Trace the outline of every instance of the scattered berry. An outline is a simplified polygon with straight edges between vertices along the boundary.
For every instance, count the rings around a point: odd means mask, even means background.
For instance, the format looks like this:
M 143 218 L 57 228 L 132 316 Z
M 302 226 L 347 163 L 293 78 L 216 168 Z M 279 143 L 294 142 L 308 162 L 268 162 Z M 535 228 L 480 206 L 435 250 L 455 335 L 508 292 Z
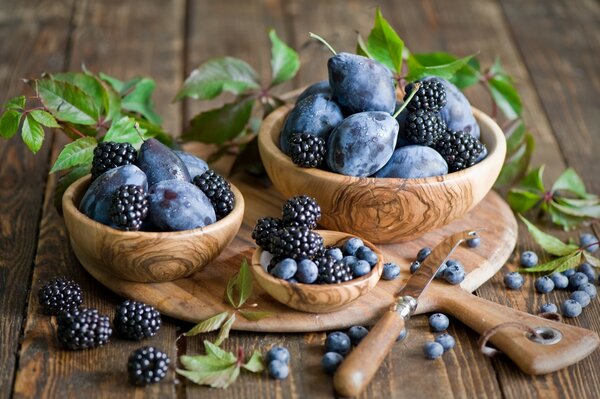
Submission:
M 280 229 L 272 239 L 272 251 L 275 256 L 295 258 L 297 259 L 304 258 L 312 258 L 316 255 L 318 250 L 323 246 L 323 239 L 318 233 L 314 232 L 307 226 L 290 226 Z
M 443 333 L 435 337 L 435 342 L 441 344 L 445 352 L 452 349 L 455 345 L 455 339 L 450 334 L 446 333 Z
M 265 358 L 267 363 L 277 360 L 286 364 L 288 364 L 290 360 L 290 354 L 288 349 L 284 347 L 280 346 L 273 346 L 267 353 Z
M 352 345 L 357 346 L 360 342 L 368 333 L 368 329 L 363 326 L 352 326 L 348 331 L 347 335 L 348 335 L 351 341 Z
M 347 256 L 348 255 L 355 256 L 356 253 L 358 249 L 364 246 L 364 242 L 360 239 L 354 237 L 349 239 L 344 243 L 343 250 Z
M 350 339 L 348 335 L 342 332 L 333 332 L 328 335 L 326 339 L 325 346 L 327 352 L 336 352 L 342 355 L 346 355 L 350 351 L 351 347 L 351 343 Z
M 538 292 L 543 294 L 551 292 L 554 288 L 554 283 L 552 279 L 548 276 L 540 276 L 542 277 L 538 277 L 535 281 L 535 288 Z
M 446 104 L 446 91 L 444 86 L 441 81 L 436 78 L 418 81 L 421 85 L 407 106 L 407 109 L 411 112 L 420 109 L 428 110 L 436 112 L 440 111 L 442 107 Z M 414 83 L 410 83 L 405 86 L 405 93 L 404 101 L 406 101 L 414 87 Z
M 306 133 L 298 133 L 293 135 L 292 135 L 289 141 L 289 150 L 290 156 L 294 164 L 306 168 L 315 168 L 321 165 L 325 156 L 326 150 L 326 144 L 323 139 L 314 135 Z
M 400 268 L 397 264 L 393 263 L 384 263 L 382 277 L 385 280 L 395 280 L 400 274 Z
M 564 271 L 563 270 L 562 274 L 569 278 L 577 272 L 573 269 L 568 269 Z
M 272 238 L 280 229 L 282 226 L 282 221 L 279 219 L 271 217 L 265 217 L 258 220 L 252 232 L 252 237 L 255 241 L 257 245 L 268 252 L 272 252 L 271 248 Z
M 152 306 L 139 302 L 126 300 L 117 306 L 113 323 L 115 330 L 121 337 L 132 340 L 138 341 L 156 335 L 161 326 L 161 317 L 159 312 Z
M 589 282 L 588 278 L 584 273 L 580 272 L 576 272 L 576 273 L 572 275 L 569 279 L 569 287 L 571 290 L 575 290 L 581 285 Z
M 400 333 L 396 341 L 401 341 L 405 339 L 407 337 L 408 333 L 407 329 L 405 327 Z
M 447 128 L 440 136 L 433 148 L 439 152 L 447 163 L 450 172 L 462 170 L 475 164 L 479 156 L 484 150 L 485 146 L 470 134 L 462 131 L 452 131 Z
M 585 308 L 590 303 L 591 299 L 587 292 L 578 290 L 571 293 L 570 298 L 571 299 L 576 301 L 580 304 L 582 308 Z
M 131 144 L 127 143 L 104 142 L 99 144 L 94 148 L 91 172 L 92 176 L 92 181 L 108 170 L 121 166 L 136 163 L 137 153 L 135 149 Z
M 163 352 L 151 346 L 145 346 L 132 352 L 128 359 L 127 367 L 130 380 L 133 385 L 144 386 L 150 384 L 157 383 L 165 378 L 170 362 L 169 357 Z
M 307 259 L 303 259 L 297 263 L 297 270 L 294 277 L 298 282 L 308 284 L 312 284 L 317 280 L 318 276 L 318 268 L 316 264 L 311 260 Z
M 317 228 L 317 223 L 321 217 L 321 208 L 314 198 L 305 195 L 301 195 L 290 198 L 283 204 L 282 212 L 283 216 L 282 219 L 285 226 L 305 226 L 311 229 Z
M 583 273 L 587 276 L 589 281 L 593 281 L 596 279 L 596 275 L 593 266 L 586 262 L 584 262 L 577 268 L 577 272 L 579 272 Z
M 476 237 L 467 240 L 467 246 L 470 248 L 478 248 L 481 243 L 481 239 L 480 237 Z
M 565 289 L 568 287 L 569 283 L 569 278 L 563 274 L 558 272 L 554 272 L 549 276 L 552 280 L 554 283 L 556 289 Z
M 58 314 L 57 321 L 58 326 L 57 331 L 57 335 L 60 342 L 64 347 L 73 350 L 79 350 L 93 348 L 105 345 L 112 334 L 112 330 L 108 316 L 100 315 L 97 309 L 81 307 L 67 310 Z
M 337 261 L 343 261 L 341 260 L 345 257 L 344 256 L 341 249 L 337 247 L 331 247 L 333 248 L 328 248 L 326 251 L 326 255 L 332 257 Z
M 545 303 L 540 306 L 540 313 L 554 313 L 558 312 L 558 307 L 553 303 Z
M 127 231 L 135 231 L 140 230 L 142 223 L 146 218 L 148 214 L 149 205 L 147 195 L 142 186 L 130 185 L 123 185 L 117 189 L 113 197 L 111 211 L 111 221 L 116 228 Z
M 433 250 L 429 247 L 425 247 L 421 249 L 420 249 L 416 257 L 416 259 L 417 261 L 422 263 L 429 255 L 432 251 Z
M 268 365 L 268 370 L 269 376 L 275 379 L 282 380 L 287 378 L 289 374 L 289 368 L 287 364 L 278 360 L 272 360 Z
M 592 299 L 596 297 L 597 295 L 597 290 L 595 286 L 591 283 L 585 283 L 580 285 L 577 289 L 577 290 L 581 291 L 585 291 Z
M 435 332 L 441 332 L 446 330 L 449 326 L 449 320 L 447 316 L 441 313 L 433 313 L 429 318 L 429 325 L 432 331 Z
M 277 263 L 270 271 L 270 274 L 278 278 L 285 280 L 292 278 L 296 274 L 297 270 L 297 264 L 295 260 L 290 258 L 285 258 Z
M 235 203 L 235 198 L 230 185 L 231 184 L 213 170 L 209 169 L 201 175 L 193 178 L 193 182 L 210 200 L 214 208 L 217 219 L 221 219 L 230 213 L 234 207 Z
M 38 292 L 38 296 L 39 302 L 45 314 L 56 315 L 60 312 L 79 307 L 82 303 L 82 296 L 81 287 L 75 282 L 64 277 L 58 277 L 46 283 Z
M 581 234 L 579 238 L 580 238 L 580 247 L 592 253 L 598 250 L 600 246 L 599 241 L 599 240 L 595 235 L 588 233 L 584 234 Z
M 415 261 L 411 263 L 410 268 L 410 273 L 413 274 L 420 268 L 421 264 L 419 261 Z M 437 275 L 436 276 L 437 278 Z
M 405 121 L 404 130 L 404 135 L 411 143 L 419 145 L 431 146 L 439 140 L 446 127 L 445 123 L 440 118 L 438 113 L 422 109 L 419 109 L 408 114 Z
M 575 317 L 579 316 L 582 312 L 582 307 L 580 303 L 573 299 L 567 299 L 561 304 L 561 308 L 562 314 L 566 317 L 574 318 Z
M 522 275 L 520 273 L 516 272 L 510 272 L 504 275 L 504 283 L 506 287 L 513 290 L 517 290 L 521 288 L 522 287 L 524 283 L 524 279 Z
M 447 267 L 445 269 L 443 273 L 443 277 L 448 283 L 454 285 L 459 284 L 464 280 L 465 276 L 465 272 L 462 264 L 457 261 L 452 260 L 448 260 L 446 263 Z
M 522 267 L 528 268 L 536 266 L 538 262 L 538 257 L 536 253 L 532 251 L 526 251 L 521 254 L 520 259 L 520 263 Z
M 444 352 L 444 348 L 440 343 L 436 342 L 426 342 L 423 347 L 423 351 L 426 357 L 431 360 L 436 359 L 442 356 Z
M 334 352 L 328 352 L 321 358 L 321 364 L 323 368 L 328 374 L 333 375 L 336 371 L 338 367 L 344 359 L 344 357 L 338 353 Z

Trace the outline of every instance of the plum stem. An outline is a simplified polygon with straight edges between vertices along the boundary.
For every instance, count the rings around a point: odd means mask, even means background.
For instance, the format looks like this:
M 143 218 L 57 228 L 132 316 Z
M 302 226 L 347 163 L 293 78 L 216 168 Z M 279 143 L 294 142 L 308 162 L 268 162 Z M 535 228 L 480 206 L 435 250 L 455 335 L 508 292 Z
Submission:
M 142 142 L 144 142 L 146 141 L 141 133 L 140 134 L 139 127 L 139 123 L 135 121 L 134 126 L 133 126 L 136 132 L 139 136 L 141 138 Z
M 403 111 L 412 99 L 415 96 L 421 85 L 421 83 L 417 82 L 418 83 L 414 83 L 414 86 L 408 97 L 401 107 L 393 114 L 393 118 L 397 118 L 399 114 Z
M 337 55 L 337 53 L 333 48 L 325 39 L 318 35 L 311 32 L 309 32 L 309 36 L 312 38 L 319 40 L 322 43 L 335 55 Z

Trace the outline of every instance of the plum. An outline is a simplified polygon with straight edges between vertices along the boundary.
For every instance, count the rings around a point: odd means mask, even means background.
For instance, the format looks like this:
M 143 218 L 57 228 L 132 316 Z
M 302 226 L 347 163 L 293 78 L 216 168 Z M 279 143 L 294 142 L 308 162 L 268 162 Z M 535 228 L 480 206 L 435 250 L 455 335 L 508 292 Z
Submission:
M 93 181 L 87 190 L 80 203 L 79 210 L 89 217 L 99 222 L 107 225 L 111 225 L 110 209 L 112 204 L 112 197 L 118 188 L 123 185 L 136 185 L 141 186 L 144 190 L 148 190 L 147 178 L 143 171 L 136 166 L 130 164 L 108 170 Z
M 216 221 L 216 215 L 213 207 L 208 197 L 197 187 L 191 183 L 180 180 L 173 179 L 159 182 L 149 188 L 148 192 L 150 221 L 161 230 L 166 231 L 174 231 L 187 230 L 206 226 Z
M 346 115 L 368 111 L 379 111 L 393 113 L 396 101 L 394 81 L 390 70 L 383 65 L 371 59 L 358 55 L 346 53 L 339 53 L 328 60 L 329 83 L 331 88 L 333 99 L 341 108 Z
M 395 147 L 399 129 L 398 122 L 388 113 L 371 111 L 354 114 L 345 119 L 332 133 L 327 144 L 327 163 L 330 169 L 338 173 L 354 176 L 365 177 L 371 175 L 383 167 L 390 159 Z
M 395 150 L 391 158 L 387 164 L 375 174 L 375 177 L 386 178 L 420 178 L 443 175 L 448 173 L 448 166 L 446 162 L 440 154 L 430 147 L 415 145 L 408 145 Z
M 182 151 L 178 150 L 174 150 L 174 152 L 184 163 L 188 171 L 191 178 L 201 175 L 209 169 L 208 165 L 205 161 L 198 157 L 192 154 Z
M 311 95 L 321 95 L 325 97 L 331 97 L 331 89 L 327 80 L 323 80 L 313 84 L 309 86 L 298 96 L 296 100 L 296 104 L 305 98 Z
M 326 141 L 333 129 L 343 121 L 344 117 L 338 105 L 328 97 L 321 95 L 314 94 L 307 97 L 300 101 L 292 110 L 289 114 L 284 124 L 280 137 L 280 148 L 287 154 L 289 154 L 289 140 L 294 133 L 304 133 L 313 135 L 321 138 Z
M 138 153 L 137 165 L 142 171 L 146 173 L 148 180 L 148 185 L 151 186 L 161 181 L 174 179 L 188 182 L 192 181 L 190 175 L 184 162 L 169 148 L 154 138 L 150 138 L 143 143 Z

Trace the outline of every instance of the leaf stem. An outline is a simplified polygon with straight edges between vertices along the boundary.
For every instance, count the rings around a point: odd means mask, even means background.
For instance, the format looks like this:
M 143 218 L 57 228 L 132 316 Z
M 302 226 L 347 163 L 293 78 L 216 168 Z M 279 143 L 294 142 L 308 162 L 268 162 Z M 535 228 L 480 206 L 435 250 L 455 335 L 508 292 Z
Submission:
M 333 48 L 325 39 L 318 35 L 311 32 L 309 32 L 309 36 L 312 38 L 319 40 L 322 43 L 335 55 L 337 55 L 337 53 Z
M 239 346 L 237 352 L 237 366 L 239 367 L 243 365 L 244 363 L 245 358 L 244 351 L 243 347 Z
M 64 125 L 63 128 L 69 130 L 73 133 L 81 137 L 82 138 L 87 137 L 77 129 L 71 125 Z
M 410 102 L 417 92 L 421 86 L 421 84 L 417 82 L 418 83 L 415 83 L 413 88 L 410 94 L 406 100 L 400 108 L 393 114 L 393 118 L 397 118 L 399 114 L 403 111 Z

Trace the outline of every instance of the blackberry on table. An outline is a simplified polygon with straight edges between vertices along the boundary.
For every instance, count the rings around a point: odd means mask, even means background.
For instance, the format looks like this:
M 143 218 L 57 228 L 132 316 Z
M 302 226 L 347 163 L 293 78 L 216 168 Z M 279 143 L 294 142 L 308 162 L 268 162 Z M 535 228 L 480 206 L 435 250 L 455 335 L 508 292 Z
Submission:
M 126 300 L 117 306 L 113 323 L 115 330 L 121 337 L 132 340 L 138 341 L 156 335 L 161 325 L 161 314 L 153 307 L 143 303 L 130 300 Z
M 141 186 L 133 185 L 123 185 L 117 189 L 113 197 L 113 201 L 111 211 L 111 220 L 115 227 L 122 230 L 131 231 L 135 231 L 139 230 L 148 213 L 149 206 L 146 192 Z
M 127 143 L 104 142 L 97 145 L 97 146 L 94 150 L 92 163 L 91 174 L 92 181 L 108 170 L 121 166 L 135 163 L 137 158 L 137 153 L 135 149 L 131 144 Z
M 407 106 L 410 113 L 420 109 L 436 112 L 440 111 L 443 106 L 446 105 L 446 91 L 444 86 L 440 80 L 435 78 L 431 78 L 426 80 L 419 80 L 420 87 Z M 404 100 L 405 102 L 413 89 L 415 83 L 408 83 L 405 88 L 405 95 Z
M 337 261 L 332 257 L 328 256 L 324 256 L 315 259 L 314 261 L 318 267 L 318 277 L 316 283 L 325 284 L 332 284 L 346 282 L 352 280 L 353 276 L 351 266 Z
M 281 219 L 270 217 L 264 217 L 258 220 L 252 232 L 252 238 L 255 240 L 256 244 L 264 250 L 271 252 L 271 239 L 283 226 Z
M 461 131 L 454 132 L 448 129 L 440 136 L 433 149 L 439 152 L 448 164 L 449 170 L 451 172 L 462 170 L 475 164 L 478 157 L 484 148 L 484 145 L 468 133 Z
M 326 143 L 322 138 L 306 133 L 299 133 L 292 136 L 289 141 L 289 148 L 290 156 L 294 164 L 307 168 L 314 168 L 319 166 L 323 161 L 326 151 Z
M 323 246 L 323 239 L 318 233 L 311 231 L 311 229 L 305 226 L 289 226 L 281 229 L 272 239 L 272 253 L 277 257 L 287 257 L 299 260 L 305 258 L 312 259 Z
M 57 318 L 57 334 L 59 342 L 65 347 L 72 350 L 79 350 L 93 348 L 105 345 L 112 334 L 112 329 L 110 325 L 109 317 L 105 315 L 100 315 L 97 309 L 81 307 L 83 308 L 71 309 L 60 313 Z
M 407 115 L 404 126 L 406 139 L 414 144 L 430 146 L 437 142 L 440 137 L 446 129 L 446 125 L 439 116 L 439 114 L 428 110 L 419 109 Z
M 170 358 L 163 352 L 152 346 L 145 346 L 134 351 L 129 355 L 127 366 L 129 377 L 132 384 L 140 386 L 156 383 L 165 378 L 170 362 Z
M 79 307 L 82 303 L 82 296 L 81 287 L 75 282 L 64 277 L 57 277 L 45 284 L 38 292 L 39 302 L 43 309 L 44 313 L 52 315 L 56 315 L 60 312 Z
M 289 199 L 284 203 L 282 210 L 282 219 L 285 226 L 305 226 L 311 229 L 316 228 L 317 224 L 321 217 L 321 208 L 314 198 L 304 195 L 296 196 Z
M 201 175 L 194 177 L 193 182 L 210 200 L 214 207 L 217 219 L 221 219 L 230 213 L 235 204 L 235 198 L 230 185 L 231 184 L 213 170 L 209 169 Z

